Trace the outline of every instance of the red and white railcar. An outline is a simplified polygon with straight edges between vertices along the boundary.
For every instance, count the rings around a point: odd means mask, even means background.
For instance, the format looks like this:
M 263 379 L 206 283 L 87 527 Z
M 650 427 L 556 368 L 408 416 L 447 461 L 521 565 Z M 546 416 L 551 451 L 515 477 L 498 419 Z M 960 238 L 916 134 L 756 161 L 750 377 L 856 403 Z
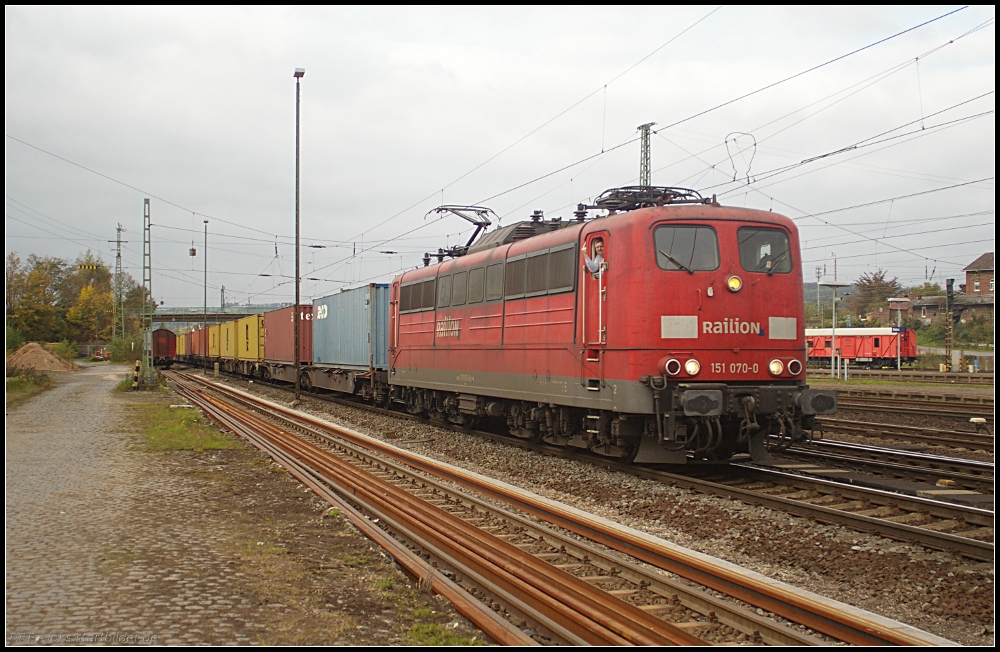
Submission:
M 768 433 L 787 441 L 803 437 L 816 416 L 836 411 L 836 393 L 806 388 L 802 274 L 797 229 L 790 219 L 774 213 L 722 206 L 686 190 L 666 188 L 625 188 L 608 191 L 591 207 L 580 207 L 575 221 L 533 219 L 489 232 L 456 258 L 405 273 L 392 281 L 390 316 L 389 377 L 393 397 L 411 411 L 467 424 L 485 418 L 505 419 L 511 434 L 643 462 L 683 462 L 688 455 L 721 460 L 744 450 L 763 460 Z M 608 209 L 605 217 L 586 220 L 586 208 Z
M 898 358 L 901 363 L 914 363 L 917 359 L 917 344 L 915 331 L 905 328 L 900 332 L 893 328 L 837 328 L 836 333 L 836 347 L 839 351 L 839 357 L 856 365 L 874 369 L 896 367 Z M 832 329 L 806 329 L 805 334 L 809 361 L 822 365 L 829 366 L 834 345 L 833 340 L 834 333 Z

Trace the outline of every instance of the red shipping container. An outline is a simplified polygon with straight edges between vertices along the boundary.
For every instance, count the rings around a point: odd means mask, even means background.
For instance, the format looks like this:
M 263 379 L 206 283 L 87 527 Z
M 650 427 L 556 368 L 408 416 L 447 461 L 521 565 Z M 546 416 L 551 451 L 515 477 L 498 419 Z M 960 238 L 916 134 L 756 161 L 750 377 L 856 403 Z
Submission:
M 205 357 L 207 354 L 207 341 L 208 329 L 201 329 L 191 333 L 191 340 L 189 348 L 190 355 L 193 355 L 197 357 Z
M 264 313 L 264 361 L 294 363 L 294 306 L 285 308 Z M 313 350 L 312 343 L 313 330 L 312 326 L 313 306 L 304 304 L 301 308 L 300 323 L 300 360 L 302 364 L 311 363 Z

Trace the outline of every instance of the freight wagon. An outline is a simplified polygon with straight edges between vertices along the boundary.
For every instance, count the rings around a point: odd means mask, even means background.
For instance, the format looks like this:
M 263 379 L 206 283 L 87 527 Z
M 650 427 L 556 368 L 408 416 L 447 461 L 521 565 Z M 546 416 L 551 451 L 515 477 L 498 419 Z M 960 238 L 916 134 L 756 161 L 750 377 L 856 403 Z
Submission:
M 163 366 L 169 368 L 170 364 L 175 360 L 177 355 L 176 334 L 168 329 L 161 328 L 152 332 L 153 350 L 153 360 L 154 366 Z

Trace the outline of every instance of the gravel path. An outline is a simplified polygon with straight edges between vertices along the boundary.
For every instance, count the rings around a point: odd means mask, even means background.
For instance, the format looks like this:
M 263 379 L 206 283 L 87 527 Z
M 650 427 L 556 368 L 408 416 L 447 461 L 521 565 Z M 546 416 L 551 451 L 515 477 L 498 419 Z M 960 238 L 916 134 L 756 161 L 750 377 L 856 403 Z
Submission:
M 227 450 L 147 452 L 128 415 L 147 403 L 178 404 L 177 395 L 163 392 L 112 394 L 111 389 L 126 375 L 124 366 L 95 365 L 59 376 L 55 387 L 8 411 L 6 422 L 6 582 L 5 637 L 8 644 L 106 644 L 155 643 L 161 645 L 401 645 L 466 642 L 484 639 L 446 600 L 416 589 L 377 547 L 274 463 L 244 443 Z
M 766 575 L 921 628 L 963 644 L 994 645 L 994 564 L 970 561 L 963 558 L 770 510 L 597 468 L 592 465 L 536 455 L 520 449 L 418 423 L 305 397 L 300 409 L 425 454 L 510 483 L 683 545 L 728 560 Z M 289 392 L 241 381 L 225 382 L 287 406 L 291 402 Z

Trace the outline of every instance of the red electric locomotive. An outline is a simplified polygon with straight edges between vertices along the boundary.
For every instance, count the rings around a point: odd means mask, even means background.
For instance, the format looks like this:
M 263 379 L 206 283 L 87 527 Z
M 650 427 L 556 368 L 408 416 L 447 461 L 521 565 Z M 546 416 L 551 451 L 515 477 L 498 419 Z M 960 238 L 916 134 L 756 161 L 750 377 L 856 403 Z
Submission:
M 392 282 L 388 376 L 392 398 L 408 410 L 467 425 L 488 417 L 505 421 L 512 435 L 640 462 L 682 463 L 689 457 L 726 460 L 735 452 L 750 452 L 755 460 L 767 460 L 767 442 L 802 439 L 817 415 L 836 412 L 836 392 L 810 390 L 805 383 L 802 277 L 797 229 L 788 218 L 769 212 L 726 207 L 686 189 L 633 187 L 608 190 L 591 206 L 579 206 L 573 221 L 545 220 L 540 216 L 490 232 L 468 247 L 438 254 L 441 262 L 402 274 Z M 606 216 L 587 220 L 587 209 L 607 210 Z

